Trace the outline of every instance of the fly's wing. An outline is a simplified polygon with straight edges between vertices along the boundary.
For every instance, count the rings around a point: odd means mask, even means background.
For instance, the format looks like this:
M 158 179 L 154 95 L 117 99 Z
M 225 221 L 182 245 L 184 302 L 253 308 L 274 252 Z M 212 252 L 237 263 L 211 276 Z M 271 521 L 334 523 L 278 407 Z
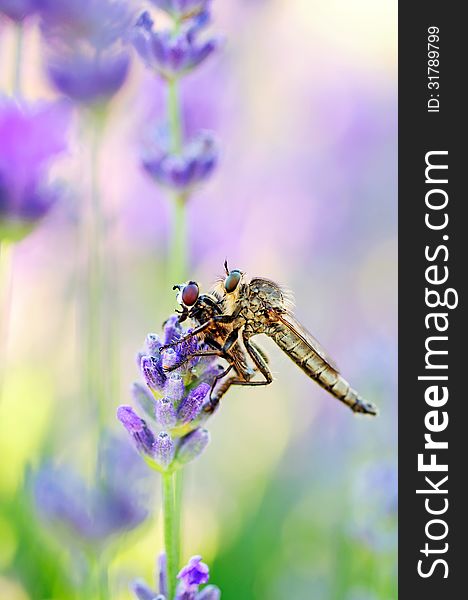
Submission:
M 280 322 L 284 325 L 305 344 L 313 350 L 318 355 L 333 369 L 338 373 L 339 371 L 338 367 L 315 337 L 289 312 L 280 312 L 274 311 L 274 319 Z

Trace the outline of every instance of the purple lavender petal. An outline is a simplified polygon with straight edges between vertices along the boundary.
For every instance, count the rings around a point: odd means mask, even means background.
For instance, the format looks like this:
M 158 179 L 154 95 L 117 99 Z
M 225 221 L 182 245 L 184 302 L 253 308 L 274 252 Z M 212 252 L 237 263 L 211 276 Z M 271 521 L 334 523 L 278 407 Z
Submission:
M 162 467 L 167 468 L 170 464 L 174 458 L 175 448 L 174 443 L 170 436 L 165 432 L 160 432 L 156 438 L 154 449 L 154 458 Z
M 176 458 L 179 463 L 184 464 L 190 462 L 199 456 L 200 456 L 210 441 L 210 434 L 206 429 L 198 428 L 182 438 L 181 443 L 178 449 Z
M 177 421 L 177 417 L 175 409 L 173 404 L 171 400 L 167 398 L 162 398 L 156 402 L 156 406 L 155 415 L 157 421 L 161 426 L 165 428 L 170 429 L 174 427 Z
M 184 393 L 184 382 L 181 376 L 176 373 L 172 373 L 168 376 L 164 391 L 165 393 L 165 398 L 171 401 L 173 405 L 178 406 L 183 397 Z
M 130 406 L 119 406 L 117 413 L 117 417 L 121 422 L 133 438 L 136 446 L 139 451 L 151 456 L 154 454 L 155 444 L 155 440 L 154 435 L 151 430 L 147 427 L 146 422 L 138 416 Z
M 191 390 L 186 398 L 182 401 L 178 410 L 178 418 L 185 424 L 192 421 L 200 414 L 206 397 L 211 387 L 206 383 L 200 383 L 195 389 Z
M 134 411 L 132 407 L 123 405 L 118 408 L 117 413 L 117 417 L 127 430 L 130 433 L 136 433 L 140 431 L 144 422 Z
M 183 583 L 179 583 L 176 590 L 175 600 L 196 600 L 198 586 L 192 586 L 188 589 Z
M 148 351 L 148 354 L 157 358 L 159 355 L 159 350 L 162 345 L 162 343 L 158 335 L 153 333 L 149 333 L 146 338 L 146 347 Z
M 178 315 L 173 315 L 167 319 L 164 324 L 164 344 L 169 344 L 179 340 L 182 334 L 182 328 L 178 319 Z
M 154 600 L 157 595 L 143 580 L 139 579 L 132 583 L 132 590 L 138 600 Z
M 161 363 L 163 370 L 168 369 L 176 365 L 179 361 L 178 354 L 174 348 L 169 348 L 161 352 Z
M 199 380 L 201 382 L 206 382 L 211 386 L 213 382 L 215 377 L 219 375 L 223 370 L 223 368 L 219 363 L 213 362 L 206 367 L 200 375 Z
M 193 50 L 189 61 L 188 68 L 192 69 L 198 66 L 216 50 L 219 46 L 219 41 L 213 38 L 209 40 L 202 45 Z
M 167 589 L 167 561 L 165 553 L 161 553 L 158 558 L 159 576 L 159 591 L 161 595 L 166 596 L 168 592 Z
M 213 585 L 209 585 L 196 595 L 196 600 L 220 600 L 221 596 L 221 592 L 219 588 Z
M 153 390 L 160 392 L 162 392 L 167 378 L 158 359 L 152 356 L 145 355 L 141 359 L 140 367 L 148 387 Z
M 201 562 L 201 556 L 193 556 L 187 565 L 181 569 L 177 576 L 177 578 L 183 582 L 187 587 L 207 583 L 209 579 L 209 569 L 207 565 Z
M 147 387 L 139 383 L 133 383 L 131 392 L 134 400 L 137 405 L 145 412 L 148 417 L 154 418 L 156 406 L 156 403 L 154 397 L 148 389 Z

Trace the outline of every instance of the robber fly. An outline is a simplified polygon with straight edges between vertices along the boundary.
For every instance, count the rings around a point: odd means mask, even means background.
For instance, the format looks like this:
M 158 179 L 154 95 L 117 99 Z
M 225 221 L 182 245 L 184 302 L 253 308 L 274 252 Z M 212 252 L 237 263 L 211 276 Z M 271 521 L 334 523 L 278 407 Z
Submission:
M 256 368 L 249 367 L 248 355 L 238 342 L 239 332 L 232 325 L 230 316 L 223 315 L 222 309 L 223 305 L 223 298 L 214 293 L 200 295 L 198 283 L 194 281 L 190 281 L 184 284 L 173 286 L 178 292 L 177 299 L 181 309 L 179 319 L 180 324 L 189 318 L 195 325 L 195 329 L 182 339 L 162 347 L 161 350 L 178 344 L 185 339 L 195 335 L 204 342 L 207 347 L 190 354 L 183 361 L 169 367 L 169 371 L 179 368 L 186 362 L 195 356 L 218 356 L 227 361 L 228 367 L 224 369 L 214 378 L 210 393 L 210 403 L 206 408 L 207 412 L 212 412 L 218 404 L 221 398 L 232 384 L 243 385 L 258 385 L 258 382 L 251 381 L 257 372 Z M 219 381 L 227 376 L 233 370 L 236 375 L 226 380 L 219 388 L 215 390 Z M 254 347 L 267 363 L 267 359 L 261 349 L 254 345 Z
M 279 285 L 265 278 L 254 278 L 248 284 L 245 280 L 244 273 L 237 269 L 230 270 L 225 262 L 226 277 L 220 280 L 214 291 L 214 296 L 222 299 L 222 314 L 214 316 L 202 326 L 205 331 L 219 322 L 231 326 L 230 348 L 225 349 L 228 355 L 238 341 L 235 337 L 241 335 L 243 347 L 265 380 L 253 382 L 257 385 L 269 385 L 273 378 L 264 354 L 252 342 L 250 338 L 262 333 L 267 335 L 312 379 L 355 412 L 376 415 L 377 411 L 373 405 L 363 400 L 341 375 L 336 365 L 328 356 L 319 343 L 296 319 L 291 312 L 292 305 L 287 294 Z M 239 377 L 232 376 L 222 385 L 249 385 L 249 382 L 242 382 Z M 196 327 L 190 335 L 197 335 Z

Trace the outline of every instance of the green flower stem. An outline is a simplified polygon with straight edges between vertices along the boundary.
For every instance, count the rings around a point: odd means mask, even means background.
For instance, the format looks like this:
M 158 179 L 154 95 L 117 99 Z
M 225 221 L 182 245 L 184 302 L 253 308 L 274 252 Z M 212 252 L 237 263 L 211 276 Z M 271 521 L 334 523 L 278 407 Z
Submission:
M 15 55 L 15 61 L 13 75 L 13 94 L 17 97 L 21 97 L 22 93 L 21 76 L 22 67 L 23 47 L 23 43 L 24 31 L 22 23 L 18 23 L 16 26 Z
M 171 151 L 177 154 L 181 152 L 182 148 L 183 134 L 182 129 L 179 84 L 177 78 L 168 79 L 168 99 L 167 106 L 169 126 L 170 136 Z
M 9 328 L 9 321 L 11 305 L 12 269 L 12 243 L 6 240 L 0 239 L 0 402 L 3 395 L 3 388 L 6 369 L 7 351 Z
M 85 288 L 86 292 L 85 329 L 84 360 L 85 368 L 86 394 L 92 406 L 92 411 L 97 414 L 100 431 L 102 428 L 104 417 L 102 379 L 102 354 L 103 350 L 101 309 L 102 289 L 102 253 L 101 244 L 102 218 L 98 178 L 99 168 L 100 130 L 98 119 L 92 118 L 90 124 L 91 128 L 90 161 L 90 167 L 91 186 L 88 205 L 84 221 L 87 254 L 86 259 L 86 277 Z
M 163 501 L 164 542 L 167 564 L 168 600 L 174 600 L 176 585 L 176 576 L 179 569 L 180 555 L 182 488 L 182 470 L 175 472 L 162 472 Z M 174 193 L 172 197 L 173 214 L 172 231 L 169 252 L 169 276 L 171 285 L 180 283 L 186 279 L 188 270 L 187 247 L 187 224 L 186 205 L 187 197 L 185 193 Z M 177 155 L 183 151 L 183 131 L 180 98 L 179 81 L 174 78 L 167 81 L 167 116 L 169 131 L 171 152 Z M 178 31 L 180 24 L 176 19 L 174 25 L 174 33 Z
M 187 276 L 187 236 L 188 234 L 186 220 L 186 194 L 182 193 L 174 193 L 172 199 L 173 212 L 172 235 L 169 251 L 169 275 L 171 284 L 178 284 L 185 280 Z M 179 83 L 175 78 L 168 81 L 168 90 L 167 113 L 169 127 L 170 143 L 171 151 L 176 155 L 182 153 L 183 143 L 183 138 L 181 110 L 180 104 Z
M 175 595 L 177 568 L 177 558 L 180 554 L 180 544 L 178 538 L 175 534 L 176 528 L 176 523 L 179 521 L 180 503 L 177 509 L 175 499 L 176 495 L 175 488 L 175 474 L 170 471 L 162 472 L 163 519 L 164 533 L 164 543 L 167 565 L 168 600 L 173 600 Z
M 186 196 L 183 194 L 174 194 L 172 203 L 173 209 L 173 218 L 171 244 L 170 245 L 169 264 L 170 284 L 173 285 L 181 283 L 187 278 L 187 237 L 188 233 L 187 228 L 186 201 Z
M 108 560 L 105 551 L 100 553 L 96 548 L 92 548 L 86 553 L 88 562 L 88 575 L 81 591 L 84 592 L 83 598 L 84 597 L 94 600 L 110 600 L 108 573 Z
M 183 484 L 183 470 L 179 469 L 174 473 L 175 481 L 175 491 L 174 504 L 175 508 L 174 531 L 174 535 L 176 542 L 176 549 L 175 562 L 176 570 L 180 569 L 181 540 L 181 530 L 182 508 Z
M 99 600 L 109 600 L 110 596 L 109 591 L 109 587 L 108 566 L 106 560 L 100 560 L 98 567 L 98 575 L 99 583 L 98 581 L 99 596 Z

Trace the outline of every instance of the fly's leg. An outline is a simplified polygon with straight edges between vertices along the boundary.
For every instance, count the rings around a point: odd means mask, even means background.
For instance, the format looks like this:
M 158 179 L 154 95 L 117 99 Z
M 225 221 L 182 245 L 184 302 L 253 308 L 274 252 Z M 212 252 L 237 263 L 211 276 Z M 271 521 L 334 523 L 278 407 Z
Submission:
M 269 358 L 263 349 L 258 345 L 252 341 L 250 341 L 250 346 L 255 348 L 256 351 L 260 354 L 263 359 L 264 363 L 269 364 Z
M 210 402 L 211 405 L 211 398 L 218 381 L 225 377 L 233 368 L 235 366 L 231 363 L 230 365 L 219 374 L 214 377 L 209 396 Z
M 271 372 L 268 366 L 267 358 L 263 350 L 253 343 L 245 336 L 243 336 L 243 342 L 245 348 L 255 365 L 257 370 L 263 375 L 265 379 L 260 381 L 253 381 L 241 379 L 236 376 L 234 376 L 226 380 L 222 386 L 218 390 L 215 396 L 210 398 L 210 404 L 205 407 L 205 412 L 213 412 L 216 408 L 220 400 L 232 385 L 249 386 L 260 386 L 269 385 L 273 380 Z
M 234 321 L 237 317 L 237 315 L 218 315 L 209 319 L 204 323 L 200 325 L 179 339 L 164 345 L 159 348 L 159 353 L 165 350 L 176 346 L 198 335 L 207 329 L 211 327 L 217 323 L 221 323 L 228 324 Z
M 223 350 L 211 349 L 213 350 L 205 350 L 195 351 L 188 355 L 181 361 L 170 366 L 163 368 L 164 372 L 171 372 L 182 367 L 189 362 L 192 358 L 197 357 L 218 356 L 230 362 L 230 356 L 226 354 Z
M 208 337 L 205 338 L 205 343 L 211 347 L 211 350 L 201 350 L 192 352 L 181 361 L 164 369 L 167 373 L 173 371 L 183 366 L 194 357 L 218 356 L 226 360 L 230 365 L 235 366 L 235 361 L 229 353 L 230 350 L 238 340 L 239 329 L 235 329 L 228 336 L 223 346 L 222 346 L 214 340 Z

